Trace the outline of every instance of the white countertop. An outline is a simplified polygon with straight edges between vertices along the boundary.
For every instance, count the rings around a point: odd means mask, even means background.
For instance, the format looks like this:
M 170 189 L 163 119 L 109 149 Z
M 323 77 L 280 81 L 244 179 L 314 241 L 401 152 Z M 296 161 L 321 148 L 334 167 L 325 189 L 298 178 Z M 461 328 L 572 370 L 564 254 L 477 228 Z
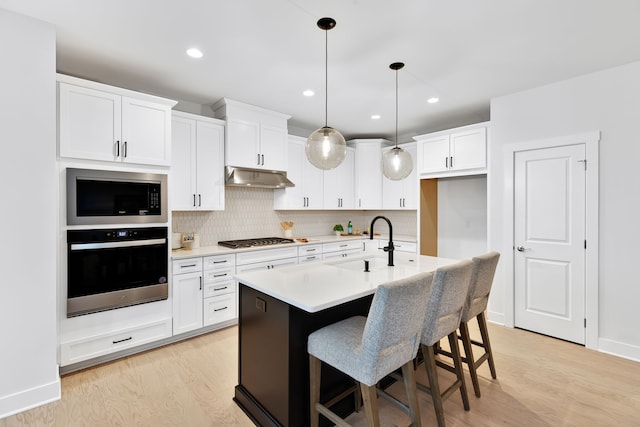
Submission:
M 248 272 L 236 275 L 237 280 L 247 286 L 308 312 L 317 312 L 374 293 L 378 285 L 420 273 L 432 271 L 439 267 L 456 263 L 458 260 L 394 252 L 394 267 L 387 267 L 387 253 L 352 257 L 346 260 L 308 263 L 274 269 Z M 364 272 L 364 259 L 370 260 L 370 272 Z
M 295 243 L 279 245 L 264 246 L 247 248 L 234 249 L 221 246 L 206 246 L 188 250 L 184 249 L 172 250 L 171 259 L 178 259 L 235 253 L 269 249 L 274 249 L 288 245 L 302 246 L 307 245 L 338 242 L 340 241 L 357 239 L 358 240 L 368 239 L 369 237 L 365 235 L 351 236 L 342 236 L 329 235 L 325 236 L 321 236 L 307 237 L 308 242 L 301 242 L 295 241 Z M 398 235 L 393 237 L 395 241 L 401 241 L 416 242 L 416 237 L 407 235 Z M 383 234 L 379 235 L 375 234 L 373 239 L 384 240 L 388 240 L 388 235 Z

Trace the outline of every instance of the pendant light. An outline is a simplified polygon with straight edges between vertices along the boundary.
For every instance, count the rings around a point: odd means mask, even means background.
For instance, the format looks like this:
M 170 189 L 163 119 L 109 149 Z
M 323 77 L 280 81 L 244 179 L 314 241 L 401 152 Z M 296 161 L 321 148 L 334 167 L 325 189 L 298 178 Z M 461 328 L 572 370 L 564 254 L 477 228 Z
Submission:
M 396 71 L 396 97 L 395 140 L 395 147 L 389 150 L 383 154 L 381 165 L 384 176 L 391 180 L 401 180 L 407 177 L 411 172 L 413 168 L 413 164 L 411 156 L 409 153 L 398 146 L 398 71 L 404 67 L 404 63 L 398 62 L 390 64 L 389 68 Z
M 317 23 L 318 27 L 325 31 L 325 126 L 314 131 L 308 138 L 305 147 L 306 156 L 310 163 L 319 169 L 326 170 L 334 169 L 343 161 L 346 156 L 346 143 L 344 137 L 335 129 L 327 126 L 328 96 L 328 55 L 327 40 L 328 38 L 327 31 L 335 27 L 336 23 L 334 19 L 325 17 L 320 19 Z

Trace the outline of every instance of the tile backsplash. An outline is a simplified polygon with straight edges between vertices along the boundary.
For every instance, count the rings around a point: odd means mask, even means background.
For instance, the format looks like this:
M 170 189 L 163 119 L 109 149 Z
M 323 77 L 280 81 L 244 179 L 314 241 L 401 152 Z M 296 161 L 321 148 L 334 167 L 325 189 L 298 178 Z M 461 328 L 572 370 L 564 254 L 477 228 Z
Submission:
M 172 214 L 172 232 L 194 232 L 199 234 L 201 246 L 217 245 L 217 241 L 262 237 L 283 237 L 283 231 L 279 222 L 294 221 L 293 233 L 294 237 L 307 237 L 333 234 L 333 225 L 340 223 L 346 229 L 348 221 L 351 220 L 354 228 L 365 230 L 375 216 L 384 215 L 393 223 L 394 234 L 415 236 L 417 231 L 416 211 L 337 211 L 333 210 L 323 211 L 274 211 L 273 206 L 273 190 L 256 188 L 225 187 L 225 211 L 188 212 L 175 210 Z M 389 231 L 384 222 L 377 222 L 375 231 L 385 234 Z

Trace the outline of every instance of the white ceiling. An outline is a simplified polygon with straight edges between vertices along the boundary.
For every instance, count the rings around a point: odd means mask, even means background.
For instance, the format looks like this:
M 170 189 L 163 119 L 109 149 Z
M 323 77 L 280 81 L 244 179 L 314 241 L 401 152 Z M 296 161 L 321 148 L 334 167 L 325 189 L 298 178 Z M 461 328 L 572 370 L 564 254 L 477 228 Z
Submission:
M 225 0 L 0 0 L 0 7 L 56 24 L 57 31 L 57 66 L 59 72 L 206 106 L 226 97 L 292 115 L 290 126 L 311 130 L 324 125 L 325 33 L 316 26 L 316 20 L 327 15 L 337 20 L 336 28 L 328 32 L 328 125 L 340 130 L 347 139 L 358 137 L 384 137 L 394 140 L 395 118 L 395 74 L 388 65 L 399 60 L 407 65 L 399 73 L 399 124 L 401 141 L 412 135 L 489 120 L 489 99 L 635 61 L 640 59 L 640 0 Z M 199 61 L 185 55 L 186 48 L 196 46 L 205 53 Z M 301 95 L 304 89 L 313 89 L 317 95 L 309 99 Z M 425 102 L 432 95 L 440 98 L 438 105 Z M 372 113 L 383 116 L 377 121 L 370 120 Z

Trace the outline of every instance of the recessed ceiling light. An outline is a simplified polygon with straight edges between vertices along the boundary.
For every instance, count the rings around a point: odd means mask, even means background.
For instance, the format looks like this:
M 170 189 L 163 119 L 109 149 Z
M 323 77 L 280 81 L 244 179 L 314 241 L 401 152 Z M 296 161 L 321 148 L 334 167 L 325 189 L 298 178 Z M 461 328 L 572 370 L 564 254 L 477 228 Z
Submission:
M 315 94 L 313 90 L 305 90 L 303 93 L 303 95 L 309 97 L 314 96 L 314 94 Z
M 203 52 L 196 48 L 189 48 L 191 49 L 187 49 L 186 53 L 191 57 L 196 58 L 202 58 L 203 56 Z
M 427 100 L 428 103 L 433 104 L 439 102 L 439 98 L 435 97 L 432 97 Z
M 380 115 L 376 114 L 375 114 L 371 116 L 371 119 L 374 120 L 378 120 L 382 117 Z

